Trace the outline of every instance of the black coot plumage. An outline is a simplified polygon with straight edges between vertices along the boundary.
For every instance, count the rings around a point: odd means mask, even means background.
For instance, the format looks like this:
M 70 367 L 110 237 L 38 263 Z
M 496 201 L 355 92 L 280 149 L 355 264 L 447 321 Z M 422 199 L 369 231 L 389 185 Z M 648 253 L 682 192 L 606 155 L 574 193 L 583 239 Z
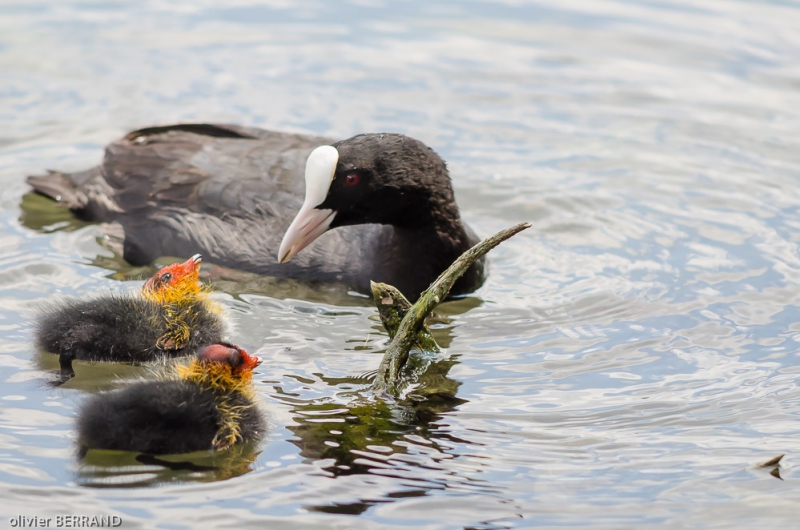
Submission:
M 162 255 L 183 255 L 199 251 L 216 264 L 267 275 L 309 280 L 345 282 L 368 294 L 370 280 L 392 284 L 413 300 L 459 255 L 479 240 L 461 220 L 444 160 L 421 142 L 400 134 L 363 134 L 336 143 L 326 138 L 274 132 L 230 125 L 180 124 L 135 130 L 107 147 L 102 165 L 78 174 L 52 173 L 27 179 L 36 191 L 62 202 L 84 220 L 118 223 L 124 233 L 122 255 L 132 264 L 146 264 Z M 474 265 L 450 291 L 456 295 L 471 292 L 484 282 L 483 261 Z
M 213 344 L 200 351 L 190 366 L 178 366 L 176 378 L 170 380 L 141 382 L 119 390 L 98 394 L 87 400 L 80 409 L 77 422 L 78 442 L 83 450 L 94 449 L 123 450 L 154 454 L 175 454 L 206 450 L 224 450 L 236 443 L 256 439 L 266 428 L 252 385 L 252 371 L 262 360 L 231 344 Z
M 35 336 L 37 346 L 42 350 L 59 355 L 62 382 L 74 376 L 72 360 L 138 363 L 195 354 L 200 348 L 223 340 L 227 327 L 220 306 L 208 298 L 208 290 L 199 282 L 200 255 L 196 255 L 183 263 L 178 263 L 161 268 L 145 284 L 139 293 L 110 294 L 86 300 L 69 301 L 46 308 L 37 321 Z

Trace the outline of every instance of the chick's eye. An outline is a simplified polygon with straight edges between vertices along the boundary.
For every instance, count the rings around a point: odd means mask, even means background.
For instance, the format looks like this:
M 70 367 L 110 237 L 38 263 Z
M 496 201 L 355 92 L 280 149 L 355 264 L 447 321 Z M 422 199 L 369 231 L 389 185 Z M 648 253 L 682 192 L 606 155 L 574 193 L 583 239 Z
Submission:
M 351 173 L 346 175 L 344 181 L 347 186 L 354 186 L 358 184 L 360 179 L 358 174 L 356 173 Z
M 171 273 L 166 273 L 162 275 L 160 279 L 161 283 L 166 284 L 170 282 L 172 278 L 172 277 Z
M 238 350 L 232 349 L 231 354 L 229 360 L 229 364 L 234 368 L 239 367 L 242 363 L 242 355 Z

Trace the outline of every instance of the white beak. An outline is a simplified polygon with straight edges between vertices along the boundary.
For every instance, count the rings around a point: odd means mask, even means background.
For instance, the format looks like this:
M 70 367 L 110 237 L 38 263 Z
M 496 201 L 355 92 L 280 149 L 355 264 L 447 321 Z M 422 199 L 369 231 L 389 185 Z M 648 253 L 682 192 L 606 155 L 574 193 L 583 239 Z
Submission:
M 320 146 L 311 152 L 307 160 L 305 173 L 306 191 L 303 205 L 287 230 L 279 248 L 278 263 L 285 263 L 327 230 L 336 214 L 334 210 L 316 208 L 325 201 L 332 181 L 334 177 L 339 155 L 337 150 L 331 146 Z

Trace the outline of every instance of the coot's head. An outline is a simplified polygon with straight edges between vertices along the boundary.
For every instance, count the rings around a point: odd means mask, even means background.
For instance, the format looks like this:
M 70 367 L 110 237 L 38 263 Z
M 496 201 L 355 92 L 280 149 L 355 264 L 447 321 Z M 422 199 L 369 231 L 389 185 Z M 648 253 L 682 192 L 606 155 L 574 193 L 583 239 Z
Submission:
M 166 266 L 158 270 L 143 286 L 143 291 L 165 301 L 172 297 L 179 297 L 188 293 L 200 291 L 199 275 L 199 271 L 202 258 L 201 254 L 196 254 L 186 261 L 182 263 L 178 263 Z
M 304 203 L 286 233 L 279 249 L 278 260 L 283 264 L 329 229 L 339 226 L 373 223 L 394 225 L 401 228 L 416 229 L 432 223 L 435 219 L 452 217 L 455 222 L 459 221 L 449 176 L 444 161 L 431 149 L 418 140 L 399 134 L 382 133 L 359 135 L 332 145 L 317 147 L 309 156 L 306 166 L 306 191 Z
M 250 355 L 244 350 L 234 345 L 226 343 L 217 343 L 206 347 L 197 354 L 197 360 L 202 364 L 209 363 L 229 367 L 232 375 L 238 376 L 251 371 L 263 361 L 258 356 Z

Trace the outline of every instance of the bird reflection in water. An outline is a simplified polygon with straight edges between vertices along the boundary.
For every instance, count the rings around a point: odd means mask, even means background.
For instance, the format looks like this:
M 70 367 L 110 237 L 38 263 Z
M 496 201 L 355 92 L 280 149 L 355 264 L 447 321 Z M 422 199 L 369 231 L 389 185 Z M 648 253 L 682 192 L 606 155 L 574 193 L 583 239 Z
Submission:
M 207 451 L 176 455 L 155 455 L 123 451 L 89 450 L 79 462 L 76 471 L 75 482 L 81 486 L 101 488 L 108 487 L 144 487 L 177 482 L 212 482 L 225 480 L 246 474 L 254 470 L 261 444 L 256 441 L 237 444 L 224 451 Z

